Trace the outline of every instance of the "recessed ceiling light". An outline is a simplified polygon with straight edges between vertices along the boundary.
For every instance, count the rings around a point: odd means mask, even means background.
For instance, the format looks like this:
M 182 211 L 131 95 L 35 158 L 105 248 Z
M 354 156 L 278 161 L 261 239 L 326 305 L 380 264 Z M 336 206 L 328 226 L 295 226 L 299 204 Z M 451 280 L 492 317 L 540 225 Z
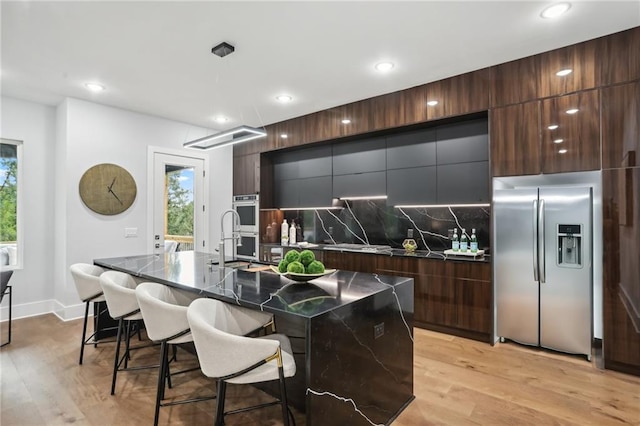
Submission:
M 218 116 L 214 118 L 215 121 L 219 123 L 224 123 L 230 120 L 228 118 L 224 116 Z
M 349 119 L 344 119 L 340 121 L 344 124 L 348 124 L 351 123 L 351 120 Z
M 559 138 L 561 139 L 556 139 L 552 141 L 557 144 L 564 142 L 563 141 L 563 139 Z
M 564 154 L 567 152 L 567 149 L 561 149 L 558 151 L 559 152 L 557 153 Z
M 288 135 L 285 133 L 281 134 L 280 137 L 284 139 L 288 138 Z
M 382 72 L 387 72 L 394 68 L 394 64 L 390 62 L 382 62 L 377 64 L 376 63 L 375 68 L 376 70 Z
M 556 124 L 552 124 L 554 125 L 549 125 L 548 128 L 550 130 L 554 130 L 558 128 L 559 126 Z
M 102 85 L 95 83 L 86 83 L 85 86 L 88 89 L 93 92 L 100 92 L 106 89 L 105 88 L 103 85 Z
M 570 109 L 565 112 L 568 114 L 575 114 L 580 110 L 576 108 L 572 108 L 574 109 Z
M 562 3 L 557 3 L 550 6 L 546 8 L 541 12 L 540 17 L 547 19 L 551 19 L 556 18 L 567 12 L 571 7 L 571 3 L 565 2 L 560 2 Z
M 280 95 L 275 98 L 280 102 L 284 102 L 283 103 L 289 102 L 293 100 L 292 96 L 286 95 Z
M 557 76 L 565 76 L 570 74 L 571 72 L 572 74 L 572 69 L 564 69 L 557 72 L 556 73 Z
M 430 106 L 434 106 L 438 104 L 438 101 L 436 100 L 429 100 L 431 101 L 427 101 L 427 105 Z

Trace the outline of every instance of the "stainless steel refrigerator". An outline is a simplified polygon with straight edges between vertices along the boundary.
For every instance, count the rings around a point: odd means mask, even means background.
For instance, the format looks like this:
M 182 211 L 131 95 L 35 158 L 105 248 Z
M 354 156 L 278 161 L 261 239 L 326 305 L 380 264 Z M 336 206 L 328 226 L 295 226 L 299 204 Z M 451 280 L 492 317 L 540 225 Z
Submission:
M 586 355 L 590 360 L 593 330 L 592 321 L 592 252 L 593 215 L 592 210 L 592 189 L 577 187 L 541 187 L 514 189 L 495 189 L 493 197 L 493 247 L 496 300 L 496 334 L 501 340 L 508 339 L 524 344 L 538 346 L 569 353 Z

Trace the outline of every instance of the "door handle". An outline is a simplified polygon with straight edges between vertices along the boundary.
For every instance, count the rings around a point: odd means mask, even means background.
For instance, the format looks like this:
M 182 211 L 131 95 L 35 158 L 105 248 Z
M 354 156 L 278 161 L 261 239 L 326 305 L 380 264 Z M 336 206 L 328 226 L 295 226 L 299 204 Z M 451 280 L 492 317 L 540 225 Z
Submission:
M 538 201 L 534 199 L 533 204 L 533 265 L 533 270 L 534 280 L 537 282 L 539 279 L 539 269 L 538 246 Z
M 546 279 L 545 256 L 545 229 L 544 206 L 544 201 L 542 198 L 539 202 L 538 215 L 538 222 L 539 256 L 539 267 L 540 283 L 545 283 Z

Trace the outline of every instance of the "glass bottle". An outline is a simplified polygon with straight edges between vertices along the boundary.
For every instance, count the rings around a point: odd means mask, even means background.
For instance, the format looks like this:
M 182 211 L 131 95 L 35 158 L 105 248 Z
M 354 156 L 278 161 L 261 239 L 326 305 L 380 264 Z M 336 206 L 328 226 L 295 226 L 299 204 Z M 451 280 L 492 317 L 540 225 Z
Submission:
M 297 243 L 296 239 L 297 236 L 295 223 L 292 219 L 292 222 L 289 231 L 289 245 L 294 245 Z
M 283 222 L 281 226 L 281 245 L 285 246 L 288 245 L 289 233 L 289 226 L 286 220 L 287 219 L 283 219 Z
M 465 228 L 462 228 L 462 230 L 460 238 L 460 252 L 467 252 L 468 248 L 468 241 Z
M 470 239 L 470 251 L 473 253 L 477 253 L 478 249 L 478 244 L 477 237 L 475 232 L 477 231 L 473 227 L 472 232 Z
M 456 252 L 459 251 L 460 245 L 458 236 L 457 232 L 457 228 L 455 228 L 453 232 L 452 241 L 452 250 Z

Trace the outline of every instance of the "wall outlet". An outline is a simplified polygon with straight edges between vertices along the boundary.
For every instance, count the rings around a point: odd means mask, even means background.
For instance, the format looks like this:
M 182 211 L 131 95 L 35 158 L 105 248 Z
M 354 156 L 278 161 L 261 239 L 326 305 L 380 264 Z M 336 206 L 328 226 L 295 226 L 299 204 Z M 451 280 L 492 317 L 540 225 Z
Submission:
M 125 238 L 130 238 L 137 237 L 138 235 L 138 228 L 125 228 Z
M 407 231 L 407 238 L 413 238 L 414 230 L 410 228 Z
M 382 337 L 384 334 L 384 322 L 379 324 L 374 325 L 374 338 L 376 339 Z

